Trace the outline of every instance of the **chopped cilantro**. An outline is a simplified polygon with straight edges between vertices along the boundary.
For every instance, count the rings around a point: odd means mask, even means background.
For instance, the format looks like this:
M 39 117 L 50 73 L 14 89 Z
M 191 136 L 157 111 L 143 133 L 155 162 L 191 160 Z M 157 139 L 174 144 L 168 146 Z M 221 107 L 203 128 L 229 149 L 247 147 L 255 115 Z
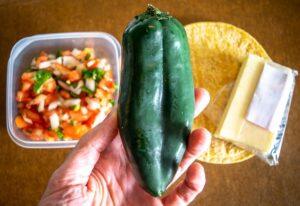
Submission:
M 55 131 L 57 135 L 60 140 L 64 140 L 64 135 L 61 129 L 62 128 L 57 128 Z
M 61 89 L 61 88 L 57 83 L 56 87 L 56 91 L 60 91 Z
M 118 84 L 114 84 L 114 89 L 116 90 L 120 89 L 119 88 Z
M 110 99 L 109 101 L 110 105 L 111 103 L 113 107 L 115 103 L 114 99 Z
M 94 92 L 85 86 L 84 86 L 81 88 L 83 92 L 85 92 L 90 95 L 93 95 L 94 93 Z
M 41 89 L 41 87 L 46 81 L 52 77 L 52 75 L 49 71 L 45 70 L 39 70 L 41 71 L 37 71 L 34 77 L 35 82 L 33 88 L 34 92 L 37 94 L 39 94 Z
M 70 125 L 74 126 L 76 123 L 74 120 L 70 120 Z
M 80 96 L 74 93 L 75 92 L 70 92 L 71 97 L 75 98 L 79 98 Z
M 85 57 L 85 60 L 89 60 L 91 56 L 90 53 L 87 53 Z
M 80 105 L 74 105 L 69 108 L 75 111 L 79 111 L 81 107 Z
M 32 68 L 31 67 L 27 67 L 23 70 L 26 72 L 31 72 L 32 70 Z
M 82 70 L 82 74 L 84 79 L 92 78 L 98 82 L 104 77 L 105 73 L 105 71 L 101 69 L 95 68 L 97 69 L 87 70 Z
M 71 84 L 70 85 L 74 88 L 76 88 L 78 84 L 78 82 L 71 82 Z
M 56 53 L 56 58 L 63 56 L 62 55 L 62 50 L 58 50 Z

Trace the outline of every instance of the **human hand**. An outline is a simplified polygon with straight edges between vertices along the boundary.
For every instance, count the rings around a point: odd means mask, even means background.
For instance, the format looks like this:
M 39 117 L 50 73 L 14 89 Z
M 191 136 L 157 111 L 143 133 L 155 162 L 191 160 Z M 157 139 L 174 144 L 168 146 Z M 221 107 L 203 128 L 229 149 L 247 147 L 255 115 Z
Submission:
M 126 155 L 118 130 L 117 117 L 115 109 L 104 121 L 104 122 L 84 135 L 62 165 L 54 172 L 42 197 L 39 205 L 103 205 L 107 206 L 112 205 L 133 205 L 147 205 L 151 206 L 170 205 L 178 206 L 189 204 L 203 189 L 205 182 L 205 176 L 203 167 L 198 163 L 194 162 L 199 155 L 209 147 L 211 138 L 209 133 L 205 128 L 195 130 L 190 134 L 186 151 L 175 176 L 174 181 L 186 171 L 186 177 L 171 193 L 166 196 L 161 198 L 152 196 L 142 189 L 133 174 L 132 169 Z M 205 108 L 209 101 L 209 96 L 207 91 L 203 89 L 195 89 L 195 117 Z

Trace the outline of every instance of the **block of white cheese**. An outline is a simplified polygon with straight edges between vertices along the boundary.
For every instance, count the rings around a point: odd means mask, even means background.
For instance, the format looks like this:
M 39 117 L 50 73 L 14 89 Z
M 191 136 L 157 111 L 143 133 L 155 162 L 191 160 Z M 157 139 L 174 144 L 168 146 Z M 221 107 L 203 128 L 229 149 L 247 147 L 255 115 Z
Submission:
M 263 69 L 261 76 L 257 85 L 249 107 L 246 119 L 251 122 L 274 133 L 277 131 L 280 124 L 289 98 L 290 92 L 293 86 L 294 74 L 292 70 L 288 68 L 278 64 L 271 62 L 266 62 Z
M 250 150 L 260 151 L 262 153 L 267 153 L 271 150 L 274 143 L 276 137 L 276 133 L 272 132 L 254 124 L 246 120 L 246 116 L 248 112 L 248 109 L 255 91 L 258 82 L 262 73 L 265 63 L 265 59 L 259 57 L 255 55 L 249 55 L 242 66 L 239 73 L 232 92 L 223 114 L 221 120 L 215 133 L 214 134 L 215 137 L 227 140 L 247 148 L 250 148 Z

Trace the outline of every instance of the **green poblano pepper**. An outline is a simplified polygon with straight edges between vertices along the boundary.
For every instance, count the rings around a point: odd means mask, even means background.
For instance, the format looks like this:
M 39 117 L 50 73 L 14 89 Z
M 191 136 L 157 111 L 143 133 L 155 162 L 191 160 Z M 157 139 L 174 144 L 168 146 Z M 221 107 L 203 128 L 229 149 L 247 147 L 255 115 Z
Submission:
M 118 114 L 119 128 L 122 140 L 128 156 L 133 166 L 135 174 L 142 186 L 150 193 L 155 196 L 160 196 L 164 192 L 176 173 L 178 165 L 181 160 L 186 149 L 187 139 L 190 133 L 193 120 L 194 110 L 194 91 L 191 68 L 190 57 L 186 33 L 183 27 L 178 20 L 166 13 L 162 12 L 150 5 L 149 5 L 146 11 L 130 22 L 123 35 L 123 57 Z

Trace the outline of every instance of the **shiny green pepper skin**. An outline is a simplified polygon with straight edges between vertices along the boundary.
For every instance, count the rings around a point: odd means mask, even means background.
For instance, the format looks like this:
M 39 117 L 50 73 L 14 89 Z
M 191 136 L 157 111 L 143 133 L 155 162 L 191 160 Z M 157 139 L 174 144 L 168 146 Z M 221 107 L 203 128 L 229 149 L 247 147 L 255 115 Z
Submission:
M 123 50 L 122 69 L 118 109 L 118 121 L 120 134 L 129 159 L 132 164 L 135 175 L 143 188 L 154 196 L 161 196 L 173 178 L 185 151 L 193 120 L 194 110 L 194 91 L 188 43 L 186 33 L 181 23 L 167 13 L 162 12 L 150 5 L 149 4 L 147 11 L 138 16 L 130 22 L 123 35 Z

